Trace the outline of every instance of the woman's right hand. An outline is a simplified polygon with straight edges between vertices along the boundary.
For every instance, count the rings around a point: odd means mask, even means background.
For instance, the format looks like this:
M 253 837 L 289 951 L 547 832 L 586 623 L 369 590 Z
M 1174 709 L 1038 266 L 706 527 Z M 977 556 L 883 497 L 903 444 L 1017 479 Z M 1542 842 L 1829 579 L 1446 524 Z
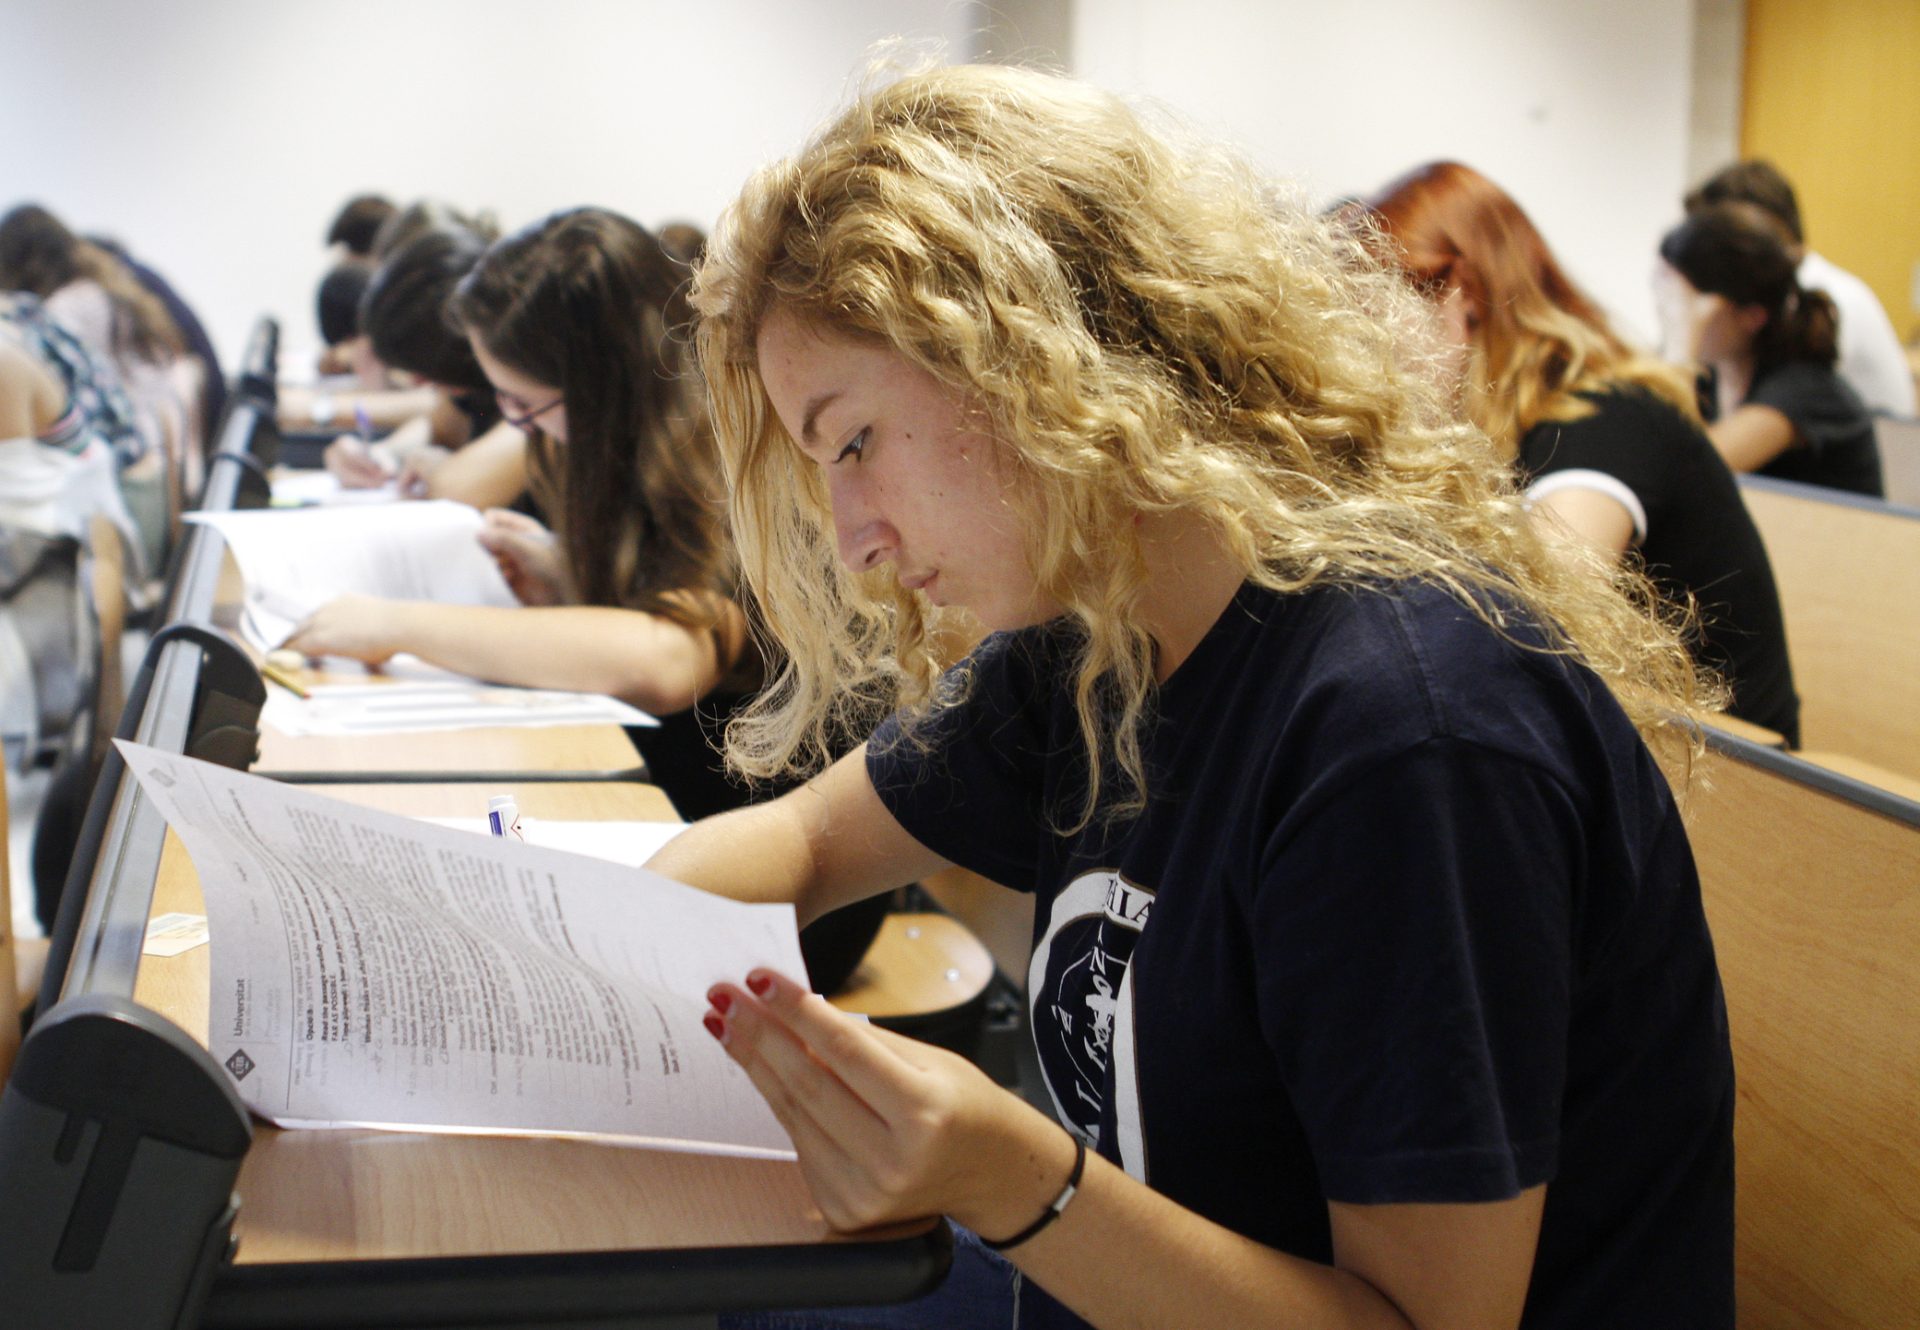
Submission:
M 454 454 L 450 450 L 434 444 L 409 451 L 398 470 L 396 480 L 399 496 L 404 499 L 426 499 L 432 497 L 431 479 L 440 466 Z
M 310 615 L 280 645 L 281 649 L 297 651 L 311 659 L 333 656 L 357 659 L 371 667 L 381 666 L 405 648 L 402 640 L 409 615 L 405 603 L 359 594 L 347 594 L 332 600 Z
M 378 489 L 393 480 L 395 472 L 392 461 L 367 441 L 355 435 L 338 436 L 324 451 L 324 465 L 345 489 Z
M 570 602 L 569 578 L 559 545 L 552 532 L 533 518 L 503 508 L 486 511 L 478 538 L 481 545 L 493 557 L 510 589 L 525 606 L 550 606 Z

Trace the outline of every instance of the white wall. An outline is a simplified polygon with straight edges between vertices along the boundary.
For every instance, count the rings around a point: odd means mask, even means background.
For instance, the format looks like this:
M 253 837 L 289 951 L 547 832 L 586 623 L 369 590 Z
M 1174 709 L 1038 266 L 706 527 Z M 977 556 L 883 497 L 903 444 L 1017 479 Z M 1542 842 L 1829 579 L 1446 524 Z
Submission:
M 0 207 L 36 198 L 77 228 L 115 233 L 169 277 L 206 320 L 224 358 L 236 359 L 257 313 L 277 313 L 289 352 L 316 344 L 311 295 L 325 266 L 320 242 L 335 207 L 364 189 L 491 209 L 511 228 L 563 206 L 595 202 L 651 224 L 682 217 L 709 224 L 753 166 L 790 148 L 837 103 L 872 40 L 898 31 L 944 40 L 953 53 L 969 50 L 971 7 L 960 0 L 712 0 L 675 5 L 606 0 L 0 0 L 0 49 L 8 54 L 0 89 Z
M 201 311 L 226 357 L 235 357 L 257 312 L 279 314 L 290 351 L 314 343 L 310 297 L 323 267 L 319 238 L 337 203 L 363 188 L 492 209 L 510 227 L 567 204 L 600 203 L 652 224 L 680 216 L 708 224 L 753 165 L 790 148 L 839 101 L 871 40 L 894 31 L 940 39 L 957 58 L 982 41 L 1017 47 L 974 0 L 714 0 L 672 5 L 613 0 L 1 0 L 0 206 L 37 198 L 81 228 L 116 233 L 168 275 Z M 1370 190 L 1413 162 L 1449 154 L 1481 167 L 1520 198 L 1577 277 L 1643 336 L 1653 324 L 1645 283 L 1654 241 L 1676 212 L 1686 162 L 1692 0 L 1076 0 L 1070 22 L 1073 65 L 1094 82 L 1155 95 L 1234 139 L 1271 170 L 1299 175 L 1318 197 Z M 1069 0 L 1002 0 L 996 8 L 1045 37 Z
M 1657 239 L 1678 217 L 1688 154 L 1693 0 L 1076 0 L 1073 65 L 1080 76 L 1112 88 L 1151 95 L 1235 142 L 1265 169 L 1297 178 L 1315 200 L 1369 193 L 1416 163 L 1443 157 L 1461 160 L 1490 176 L 1522 203 L 1572 276 L 1613 312 L 1625 331 L 1649 342 L 1654 324 L 1648 280 Z

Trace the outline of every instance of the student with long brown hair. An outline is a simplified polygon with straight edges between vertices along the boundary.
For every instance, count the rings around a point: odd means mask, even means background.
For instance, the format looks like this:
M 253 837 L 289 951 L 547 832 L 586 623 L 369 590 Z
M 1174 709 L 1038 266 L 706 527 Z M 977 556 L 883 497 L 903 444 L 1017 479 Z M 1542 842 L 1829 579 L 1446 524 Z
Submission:
M 326 466 L 348 487 L 375 487 L 396 481 L 403 497 L 450 498 L 484 508 L 518 502 L 526 490 L 525 431 L 504 417 L 468 339 L 448 320 L 448 307 L 460 282 L 473 270 L 496 237 L 457 223 L 438 227 L 424 224 L 383 254 L 362 295 L 357 317 L 374 360 L 432 389 L 433 409 L 372 444 L 350 434 L 339 437 L 326 449 Z M 411 209 L 389 220 L 397 223 L 423 215 Z
M 1613 559 L 1634 554 L 1672 602 L 1698 606 L 1697 655 L 1729 680 L 1732 713 L 1798 741 L 1798 712 L 1779 601 L 1765 548 L 1728 470 L 1699 426 L 1692 383 L 1683 374 L 1628 345 L 1612 328 L 1604 313 L 1565 273 L 1526 213 L 1497 184 L 1460 163 L 1436 161 L 1393 181 L 1373 202 L 1371 215 L 1401 272 L 1436 304 L 1452 347 L 1465 411 L 1514 465 L 1537 514 Z
M 527 433 L 532 486 L 555 530 L 519 514 L 491 511 L 482 537 L 525 605 L 506 609 L 344 597 L 323 607 L 294 633 L 287 645 L 314 655 L 345 655 L 377 664 L 402 651 L 498 683 L 615 695 L 661 718 L 661 725 L 632 731 L 653 779 L 689 820 L 739 805 L 749 797 L 747 785 L 729 779 L 711 740 L 762 684 L 766 665 L 749 639 L 705 401 L 685 330 L 690 269 L 643 227 L 611 211 L 583 208 L 557 214 L 493 245 L 460 281 L 446 312 L 465 337 L 506 421 Z M 809 964 L 823 989 L 837 986 L 860 957 L 883 909 L 830 923 L 807 938 Z

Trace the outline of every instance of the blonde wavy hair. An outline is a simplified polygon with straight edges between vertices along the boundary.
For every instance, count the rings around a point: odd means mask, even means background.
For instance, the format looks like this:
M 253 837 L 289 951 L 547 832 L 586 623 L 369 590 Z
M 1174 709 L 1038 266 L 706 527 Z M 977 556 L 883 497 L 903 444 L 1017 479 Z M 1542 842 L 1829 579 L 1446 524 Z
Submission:
M 1522 437 L 1539 422 L 1583 419 L 1596 409 L 1584 394 L 1619 387 L 1637 388 L 1661 399 L 1698 425 L 1698 404 L 1688 375 L 1631 347 L 1614 332 L 1600 307 L 1566 275 L 1528 216 L 1508 194 L 1479 172 L 1457 162 L 1440 161 L 1420 166 L 1388 185 L 1369 205 L 1369 221 L 1380 231 L 1389 257 L 1415 286 L 1436 298 L 1453 289 L 1464 299 L 1471 344 L 1462 405 L 1510 461 L 1517 456 Z
M 883 571 L 857 576 L 838 562 L 824 480 L 779 424 L 757 370 L 756 338 L 776 306 L 824 334 L 883 344 L 965 397 L 998 443 L 1013 475 L 1036 586 L 1078 629 L 1075 700 L 1088 763 L 1085 805 L 1052 813 L 1068 829 L 1137 812 L 1147 797 L 1140 738 L 1153 704 L 1155 645 L 1135 613 L 1148 577 L 1133 518 L 1177 511 L 1202 514 L 1252 581 L 1285 593 L 1331 582 L 1374 585 L 1418 578 L 1443 586 L 1500 629 L 1515 612 L 1544 624 L 1551 645 L 1595 669 L 1650 738 L 1675 733 L 1671 712 L 1696 700 L 1700 684 L 1672 625 L 1655 618 L 1652 588 L 1632 574 L 1575 567 L 1536 537 L 1485 434 L 1453 417 L 1432 365 L 1431 314 L 1354 234 L 1281 201 L 1233 156 L 1154 130 L 1118 99 L 1067 79 L 1005 67 L 958 67 L 918 71 L 863 93 L 794 156 L 758 171 L 720 221 L 694 286 L 699 342 L 743 570 L 785 665 L 728 735 L 729 760 L 753 777 L 811 765 L 897 707 L 912 722 L 964 693 L 964 676 L 943 687 L 932 608 Z

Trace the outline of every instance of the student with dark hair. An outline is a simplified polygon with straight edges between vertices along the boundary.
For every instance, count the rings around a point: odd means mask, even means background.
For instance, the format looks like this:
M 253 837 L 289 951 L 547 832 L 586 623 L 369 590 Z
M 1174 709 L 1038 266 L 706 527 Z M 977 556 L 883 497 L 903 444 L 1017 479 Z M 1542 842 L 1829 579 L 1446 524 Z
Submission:
M 227 386 L 216 348 L 198 315 L 164 276 L 134 256 L 119 241 L 96 235 L 88 238 L 92 243 L 122 263 L 137 281 L 161 302 L 180 333 L 188 353 L 199 360 L 203 387 L 200 398 L 199 432 L 203 437 L 217 427 L 226 402 Z M 190 477 L 190 488 L 196 487 Z
M 1807 246 L 1797 197 L 1791 183 L 1769 160 L 1747 159 L 1723 168 L 1686 195 L 1684 202 L 1688 214 L 1719 202 L 1744 202 L 1759 206 L 1779 221 L 1788 236 L 1787 247 L 1803 289 L 1824 291 L 1834 302 L 1839 314 L 1837 371 L 1870 410 L 1911 418 L 1916 412 L 1915 382 L 1898 337 L 1882 303 L 1866 283 Z
M 312 429 L 392 431 L 422 418 L 423 422 L 411 432 L 432 435 L 432 415 L 440 401 L 430 387 L 396 387 L 388 367 L 380 361 L 360 323 L 360 306 L 376 268 L 368 259 L 348 257 L 330 268 L 316 292 L 316 318 L 323 345 L 316 367 L 322 376 L 352 376 L 352 386 L 282 384 L 276 405 L 282 429 L 304 431 Z M 364 479 L 369 484 L 384 483 L 391 469 L 374 467 L 364 439 L 357 433 L 340 444 L 340 450 L 370 464 Z M 443 430 L 464 431 L 465 425 L 448 407 Z
M 110 352 L 117 362 L 135 358 L 159 364 L 186 351 L 182 334 L 160 300 L 146 289 L 117 257 L 72 232 L 48 210 L 36 204 L 24 204 L 0 217 L 0 289 L 27 291 L 51 302 L 62 292 L 88 282 L 97 287 L 105 301 L 105 335 L 93 349 Z M 82 325 L 97 320 L 75 320 Z M 74 331 L 87 334 L 84 325 Z
M 345 435 L 327 449 L 326 464 L 346 485 L 382 485 L 398 476 L 404 493 L 457 498 L 483 508 L 514 503 L 525 490 L 524 433 L 514 422 L 504 420 L 490 384 L 467 339 L 447 319 L 447 306 L 457 285 L 486 251 L 488 240 L 473 231 L 455 228 L 422 232 L 388 254 L 373 273 L 359 305 L 359 323 L 374 357 L 386 366 L 434 388 L 438 398 L 431 426 L 408 425 L 377 445 Z M 449 473 L 448 449 L 465 454 Z
M 502 609 L 344 598 L 323 606 L 286 643 L 310 654 L 350 655 L 375 665 L 402 651 L 499 683 L 614 694 L 662 718 L 661 726 L 633 731 L 651 774 L 684 817 L 695 818 L 746 802 L 747 787 L 728 779 L 712 740 L 765 679 L 765 665 L 750 639 L 725 519 L 724 488 L 685 329 L 689 268 L 642 227 L 615 213 L 587 208 L 557 214 L 495 245 L 457 285 L 446 326 L 460 328 L 507 421 L 528 432 L 534 490 L 556 521 L 554 533 L 514 514 L 490 513 L 484 540 L 528 608 Z M 834 986 L 850 971 L 878 923 L 875 908 L 831 925 L 808 944 L 815 981 Z
M 1462 352 L 1456 367 L 1467 413 L 1517 469 L 1536 514 L 1553 529 L 1569 532 L 1607 556 L 1601 574 L 1634 550 L 1665 594 L 1699 612 L 1698 656 L 1730 682 L 1733 713 L 1798 742 L 1798 711 L 1781 609 L 1767 553 L 1729 470 L 1700 426 L 1693 383 L 1685 374 L 1627 345 L 1591 298 L 1572 283 L 1519 203 L 1486 177 L 1460 163 L 1436 161 L 1393 181 L 1372 203 L 1370 215 L 1391 261 L 1435 304 L 1448 340 Z
M 330 348 L 337 348 L 362 335 L 359 322 L 359 308 L 373 274 L 373 265 L 363 259 L 347 259 L 334 266 L 322 280 L 316 295 L 316 317 L 323 343 Z
M 375 237 L 382 224 L 398 210 L 395 204 L 383 196 L 375 194 L 361 194 L 351 198 L 343 205 L 330 224 L 326 236 L 327 247 L 341 247 L 349 256 L 365 258 L 372 256 Z
M 131 539 L 135 530 L 120 493 L 115 459 L 117 442 L 134 432 L 133 408 L 107 364 L 46 313 L 43 303 L 29 293 L 0 294 L 0 522 L 84 538 L 93 515 L 105 515 Z
M 369 257 L 379 264 L 419 237 L 434 231 L 465 231 L 489 243 L 499 238 L 499 229 L 490 213 L 470 213 L 434 200 L 422 199 L 397 210 L 383 220 L 373 238 Z
M 1664 237 L 1659 246 L 1663 315 L 1679 329 L 1671 341 L 1712 376 L 1708 434 L 1734 471 L 1750 471 L 1877 496 L 1885 492 L 1871 419 L 1859 398 L 1835 372 L 1837 321 L 1835 305 L 1825 293 L 1801 288 L 1780 222 L 1755 204 L 1728 201 L 1701 206 Z
M 137 521 L 141 557 L 147 570 L 162 568 L 184 491 L 182 481 L 201 456 L 202 424 L 193 405 L 199 399 L 207 368 L 190 356 L 184 337 L 164 305 L 115 255 L 75 234 L 44 207 L 26 203 L 0 217 L 0 290 L 24 291 L 40 297 L 49 315 L 78 338 L 116 378 L 132 405 L 136 430 L 115 440 L 123 492 Z
M 488 240 L 473 232 L 458 228 L 426 231 L 382 259 L 362 295 L 359 324 L 370 338 L 374 352 L 390 367 L 406 371 L 455 394 L 474 425 L 484 428 L 501 417 L 491 398 L 491 388 L 469 344 L 445 318 L 445 307 L 456 286 L 486 251 Z

